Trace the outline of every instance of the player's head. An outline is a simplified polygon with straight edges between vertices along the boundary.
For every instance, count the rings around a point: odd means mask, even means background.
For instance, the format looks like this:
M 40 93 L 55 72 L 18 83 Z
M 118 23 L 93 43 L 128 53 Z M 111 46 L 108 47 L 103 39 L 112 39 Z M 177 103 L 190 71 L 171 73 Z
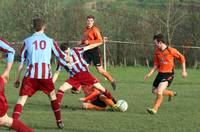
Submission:
M 164 39 L 164 35 L 161 33 L 154 35 L 153 40 L 156 46 L 159 47 L 161 46 L 161 44 L 165 43 Z
M 86 23 L 88 28 L 91 28 L 94 24 L 94 16 L 93 15 L 89 15 L 88 17 L 87 15 L 87 22 Z
M 43 30 L 45 27 L 45 23 L 43 19 L 38 17 L 36 18 L 34 18 L 33 21 L 33 26 L 36 32 Z
M 62 43 L 60 47 L 62 51 L 64 51 L 66 55 L 69 55 L 69 51 L 70 49 L 68 43 Z

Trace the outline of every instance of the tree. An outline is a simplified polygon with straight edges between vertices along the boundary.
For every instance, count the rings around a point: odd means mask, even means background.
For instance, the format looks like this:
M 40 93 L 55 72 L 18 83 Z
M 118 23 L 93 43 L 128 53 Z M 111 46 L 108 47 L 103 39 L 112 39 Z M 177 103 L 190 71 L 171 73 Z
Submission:
M 169 44 L 172 44 L 172 40 L 174 35 L 174 33 L 177 28 L 177 26 L 181 25 L 184 20 L 186 15 L 182 8 L 183 6 L 175 3 L 175 0 L 168 0 L 168 2 L 169 3 L 165 4 L 158 9 L 154 9 L 153 14 L 152 14 L 154 19 L 156 19 L 153 21 L 158 21 L 155 23 L 160 23 L 161 28 L 157 31 L 160 32 L 166 32 L 167 36 L 167 40 Z M 164 27 L 164 28 L 161 27 L 165 26 Z M 163 30 L 165 31 L 162 31 Z

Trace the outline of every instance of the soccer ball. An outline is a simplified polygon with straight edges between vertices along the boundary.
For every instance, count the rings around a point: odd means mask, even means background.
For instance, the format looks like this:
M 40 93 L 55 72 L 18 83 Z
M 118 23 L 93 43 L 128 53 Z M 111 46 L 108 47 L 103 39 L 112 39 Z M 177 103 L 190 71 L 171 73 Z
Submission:
M 124 112 L 128 109 L 128 104 L 125 100 L 121 99 L 119 100 L 118 100 L 116 104 L 119 109 L 119 111 Z

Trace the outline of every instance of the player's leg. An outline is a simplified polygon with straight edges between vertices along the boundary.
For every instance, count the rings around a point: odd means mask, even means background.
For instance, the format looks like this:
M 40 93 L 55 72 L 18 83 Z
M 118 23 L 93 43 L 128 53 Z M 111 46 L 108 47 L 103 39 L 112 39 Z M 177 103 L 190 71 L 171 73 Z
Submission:
M 102 65 L 97 65 L 96 67 L 97 71 L 101 74 L 108 80 L 109 80 L 109 81 L 111 84 L 114 90 L 116 89 L 116 82 L 109 73 L 109 72 L 103 69 Z
M 8 114 L 6 114 L 2 117 L 0 117 L 0 126 L 5 126 L 15 130 L 18 132 L 33 132 L 33 129 L 28 127 L 29 126 L 27 126 L 22 122 L 20 120 L 11 118 L 6 115 Z
M 95 48 L 94 50 L 93 48 L 90 52 L 90 57 L 89 55 L 85 57 L 91 58 L 90 59 L 93 63 L 99 73 L 103 75 L 111 84 L 114 90 L 116 89 L 116 82 L 109 73 L 110 72 L 108 72 L 104 69 L 103 68 L 102 60 L 100 50 L 99 48 Z
M 44 93 L 47 94 L 50 100 L 52 109 L 54 113 L 56 121 L 58 128 L 62 128 L 64 127 L 64 123 L 63 125 L 61 118 L 61 113 L 60 106 L 57 100 L 55 90 L 54 84 L 51 78 L 49 79 L 39 79 L 37 80 L 38 86 L 38 90 L 40 90 Z
M 60 86 L 60 87 L 56 94 L 57 99 L 59 104 L 61 104 L 62 99 L 64 95 L 64 92 L 68 90 L 72 89 L 72 85 L 67 82 L 64 82 L 64 84 Z
M 99 90 L 107 97 L 111 99 L 112 99 L 112 96 L 110 92 L 99 83 L 97 83 L 93 84 L 94 87 Z
M 166 89 L 163 91 L 163 95 L 168 96 L 168 101 L 171 101 L 173 99 L 171 98 L 177 95 L 177 93 L 175 91 Z M 166 79 L 168 82 L 168 88 L 170 86 L 172 82 L 174 77 L 174 73 L 170 73 L 168 78 Z
M 22 110 L 27 100 L 27 98 L 32 96 L 37 90 L 37 86 L 38 84 L 37 79 L 27 78 L 29 77 L 24 77 L 19 93 L 19 97 L 16 106 L 15 104 L 13 115 L 12 114 L 13 119 L 18 119 L 20 116 L 22 112 Z
M 58 128 L 63 128 L 64 126 L 64 125 L 61 118 L 61 111 L 60 106 L 56 97 L 56 94 L 54 89 L 49 95 L 49 96 L 51 103 L 52 108 L 54 112 L 55 117 Z
M 106 77 L 106 79 L 110 80 L 108 81 L 112 83 L 114 81 L 112 77 L 107 71 L 103 69 L 102 65 L 97 65 L 96 67 L 97 71 L 105 77 Z
M 115 104 L 112 99 L 110 99 L 103 95 L 100 95 L 99 98 L 101 101 L 105 102 L 108 106 L 113 107 L 115 107 Z
M 98 106 L 91 103 L 83 103 L 82 106 L 83 109 L 90 110 L 105 110 L 105 107 Z
M 100 95 L 99 98 L 102 102 L 103 101 L 106 105 L 110 106 L 112 110 L 117 111 L 119 111 L 119 108 L 116 104 L 116 100 L 115 102 L 114 98 L 110 99 L 103 95 Z
M 22 110 L 27 100 L 28 96 L 29 95 L 25 95 L 23 96 L 19 96 L 17 103 L 14 108 L 14 110 L 12 115 L 13 119 L 19 119 L 20 116 L 22 112 Z
M 153 109 L 156 114 L 163 100 L 163 91 L 167 88 L 168 84 L 168 81 L 163 81 L 165 82 L 161 82 L 158 87 L 156 91 L 153 92 L 156 94 L 156 98 Z

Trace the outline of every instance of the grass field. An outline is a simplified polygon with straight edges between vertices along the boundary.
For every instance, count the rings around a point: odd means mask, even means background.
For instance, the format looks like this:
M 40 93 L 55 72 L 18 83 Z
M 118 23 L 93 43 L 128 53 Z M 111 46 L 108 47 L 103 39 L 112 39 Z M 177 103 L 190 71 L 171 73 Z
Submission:
M 77 99 L 84 94 L 73 95 L 66 91 L 62 104 L 62 115 L 65 126 L 63 130 L 58 130 L 55 122 L 53 113 L 47 96 L 40 92 L 36 93 L 33 97 L 28 100 L 24 108 L 21 118 L 26 124 L 35 129 L 35 132 L 111 132 L 180 132 L 200 132 L 200 70 L 196 70 L 188 69 L 188 78 L 182 80 L 180 72 L 182 71 L 177 69 L 175 78 L 171 87 L 179 94 L 172 102 L 168 102 L 166 97 L 157 115 L 150 115 L 146 112 L 146 108 L 153 106 L 154 97 L 151 93 L 151 87 L 154 77 L 144 83 L 143 78 L 144 74 L 148 72 L 148 69 L 144 68 L 125 67 L 109 68 L 110 73 L 114 76 L 117 81 L 117 91 L 112 90 L 109 83 L 100 75 L 98 75 L 94 68 L 90 71 L 101 80 L 103 85 L 109 88 L 110 90 L 117 99 L 124 99 L 128 102 L 129 106 L 128 110 L 124 113 L 120 112 L 89 111 L 79 109 L 80 104 Z M 6 86 L 6 95 L 10 108 L 8 113 L 10 117 L 18 97 L 18 89 L 16 89 L 12 86 L 15 76 L 16 66 L 15 64 L 10 75 L 10 82 Z M 63 72 L 56 84 L 56 89 L 60 88 L 59 87 L 67 77 L 66 72 Z M 0 128 L 0 132 L 7 132 L 8 128 Z M 0 63 L 0 71 L 2 72 L 3 65 Z

